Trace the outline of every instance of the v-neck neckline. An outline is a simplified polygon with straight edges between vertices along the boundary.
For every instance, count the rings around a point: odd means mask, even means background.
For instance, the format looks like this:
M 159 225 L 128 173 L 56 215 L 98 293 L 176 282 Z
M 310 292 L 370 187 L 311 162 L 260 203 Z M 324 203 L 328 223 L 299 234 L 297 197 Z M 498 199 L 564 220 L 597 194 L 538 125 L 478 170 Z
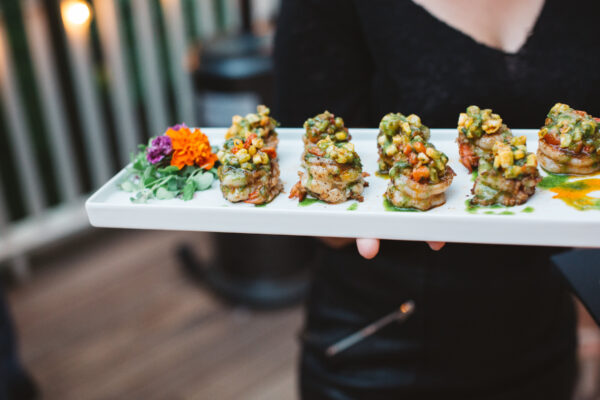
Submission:
M 477 40 L 470 35 L 451 25 L 435 16 L 431 12 L 421 5 L 412 0 L 408 0 L 412 5 L 424 13 L 435 23 L 437 23 L 452 31 L 478 46 L 498 54 L 505 56 L 517 56 L 523 52 L 527 48 L 536 32 L 539 28 L 540 23 L 547 9 L 547 4 L 549 0 L 544 0 L 543 4 L 534 24 L 533 25 L 526 39 L 519 49 L 514 53 L 506 51 L 502 49 L 490 46 Z

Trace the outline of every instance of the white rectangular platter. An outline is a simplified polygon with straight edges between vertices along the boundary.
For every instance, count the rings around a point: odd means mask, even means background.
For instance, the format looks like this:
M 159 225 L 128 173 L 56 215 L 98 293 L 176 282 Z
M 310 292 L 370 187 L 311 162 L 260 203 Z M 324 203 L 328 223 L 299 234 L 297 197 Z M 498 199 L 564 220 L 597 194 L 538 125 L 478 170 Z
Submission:
M 117 186 L 125 171 L 119 173 L 88 199 L 86 206 L 91 225 L 98 227 L 223 232 L 340 237 L 355 237 L 408 240 L 555 246 L 600 247 L 600 211 L 579 211 L 568 206 L 560 200 L 552 198 L 554 193 L 539 188 L 527 204 L 507 209 L 481 209 L 469 212 L 465 204 L 473 184 L 471 176 L 459 161 L 455 129 L 432 129 L 431 141 L 449 157 L 449 162 L 457 175 L 448 191 L 446 204 L 426 212 L 400 212 L 388 211 L 384 208 L 382 196 L 387 186 L 387 179 L 375 175 L 377 168 L 376 129 L 350 129 L 356 149 L 362 160 L 364 170 L 370 174 L 363 202 L 349 208 L 355 201 L 332 205 L 317 202 L 307 206 L 300 206 L 297 200 L 288 199 L 289 190 L 296 183 L 302 149 L 302 129 L 279 128 L 280 141 L 278 150 L 284 191 L 268 205 L 260 208 L 249 204 L 231 204 L 221 196 L 218 180 L 210 190 L 196 193 L 193 200 L 185 202 L 179 199 L 150 201 L 146 204 L 135 204 L 130 201 L 131 194 L 119 190 Z M 527 135 L 528 150 L 535 152 L 537 148 L 537 134 L 535 130 L 513 130 L 514 135 Z M 212 145 L 221 146 L 226 129 L 201 129 L 207 134 Z M 591 193 L 590 196 L 600 197 L 600 193 Z

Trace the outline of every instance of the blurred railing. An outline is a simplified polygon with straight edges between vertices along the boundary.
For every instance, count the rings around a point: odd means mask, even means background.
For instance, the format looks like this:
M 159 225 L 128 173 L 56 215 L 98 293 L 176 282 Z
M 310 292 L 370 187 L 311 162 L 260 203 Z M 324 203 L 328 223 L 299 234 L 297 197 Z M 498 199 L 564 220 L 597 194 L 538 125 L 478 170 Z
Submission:
M 26 256 L 29 251 L 74 233 L 88 226 L 83 204 L 85 197 L 127 163 L 137 144 L 163 131 L 165 127 L 181 121 L 196 125 L 196 105 L 191 76 L 202 41 L 237 30 L 240 23 L 239 0 L 21 0 L 0 3 L 0 263 L 10 261 L 17 272 L 26 272 Z M 276 7 L 276 0 L 254 0 L 254 17 L 265 20 Z

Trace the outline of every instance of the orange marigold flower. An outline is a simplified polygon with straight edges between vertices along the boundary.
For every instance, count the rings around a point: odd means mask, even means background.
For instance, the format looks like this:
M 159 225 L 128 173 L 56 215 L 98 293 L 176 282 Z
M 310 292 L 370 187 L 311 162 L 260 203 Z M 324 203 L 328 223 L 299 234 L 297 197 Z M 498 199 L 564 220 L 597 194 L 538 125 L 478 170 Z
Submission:
M 181 169 L 186 165 L 190 166 L 195 165 L 207 170 L 212 168 L 217 159 L 217 155 L 213 153 L 207 136 L 198 129 L 190 130 L 190 128 L 184 126 L 177 130 L 169 128 L 165 134 L 171 138 L 173 151 L 171 161 L 171 165 Z

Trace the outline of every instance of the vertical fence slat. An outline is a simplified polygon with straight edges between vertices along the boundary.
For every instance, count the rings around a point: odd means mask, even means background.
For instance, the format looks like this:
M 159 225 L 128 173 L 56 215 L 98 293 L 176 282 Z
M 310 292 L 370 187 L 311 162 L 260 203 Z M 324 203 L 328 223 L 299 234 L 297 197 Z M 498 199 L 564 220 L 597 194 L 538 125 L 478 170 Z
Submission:
M 6 108 L 10 139 L 18 166 L 17 170 L 24 189 L 23 195 L 29 214 L 37 215 L 41 213 L 45 203 L 44 197 L 33 150 L 33 144 L 29 135 L 28 125 L 23 110 L 23 106 L 12 62 L 12 55 L 8 44 L 7 33 L 2 16 L 0 14 L 0 93 Z
M 241 25 L 240 12 L 240 7 L 239 0 L 224 0 L 225 12 L 225 28 L 226 32 L 234 32 L 239 29 Z
M 89 26 L 72 24 L 65 20 L 64 24 L 69 46 L 69 56 L 74 76 L 74 80 L 77 102 L 84 132 L 84 142 L 86 149 L 87 157 L 90 161 L 90 167 L 93 186 L 98 187 L 107 181 L 111 174 L 106 125 L 103 119 L 97 91 L 95 87 L 94 71 L 91 58 Z
M 62 200 L 73 201 L 77 198 L 80 188 L 76 165 L 72 156 L 74 150 L 68 134 L 68 126 L 66 122 L 64 102 L 57 84 L 58 79 L 52 54 L 52 45 L 49 40 L 50 34 L 48 23 L 43 6 L 38 0 L 28 0 L 23 3 L 24 25 L 27 31 L 27 38 L 33 62 L 33 68 L 36 79 L 36 83 L 39 88 L 43 107 L 43 116 L 50 135 L 49 143 L 57 170 L 58 183 Z
M 134 151 L 141 137 L 135 118 L 135 114 L 130 91 L 129 76 L 124 58 L 122 37 L 120 24 L 122 20 L 115 0 L 94 0 L 94 5 L 103 53 L 106 58 L 109 72 L 109 77 L 111 104 L 116 119 L 117 130 L 116 134 L 119 146 L 119 157 L 122 165 L 128 164 L 130 152 Z
M 147 113 L 149 124 L 151 131 L 150 136 L 159 135 L 165 130 L 167 123 L 165 90 L 163 80 L 160 72 L 156 44 L 158 43 L 157 36 L 152 19 L 149 0 L 132 0 L 136 41 L 139 50 L 142 80 L 143 84 L 145 105 L 147 109 Z
M 169 56 L 173 66 L 173 79 L 175 95 L 175 100 L 178 116 L 191 126 L 195 126 L 197 122 L 195 117 L 194 106 L 194 99 L 192 89 L 192 81 L 187 64 L 186 39 L 181 0 L 161 0 L 166 26 Z
M 216 12 L 214 5 L 213 0 L 197 0 L 195 3 L 195 11 L 194 15 L 196 22 L 196 24 L 199 29 L 200 33 L 200 37 L 203 39 L 207 39 L 211 37 L 216 33 L 217 29 L 217 25 L 215 22 L 217 17 Z

